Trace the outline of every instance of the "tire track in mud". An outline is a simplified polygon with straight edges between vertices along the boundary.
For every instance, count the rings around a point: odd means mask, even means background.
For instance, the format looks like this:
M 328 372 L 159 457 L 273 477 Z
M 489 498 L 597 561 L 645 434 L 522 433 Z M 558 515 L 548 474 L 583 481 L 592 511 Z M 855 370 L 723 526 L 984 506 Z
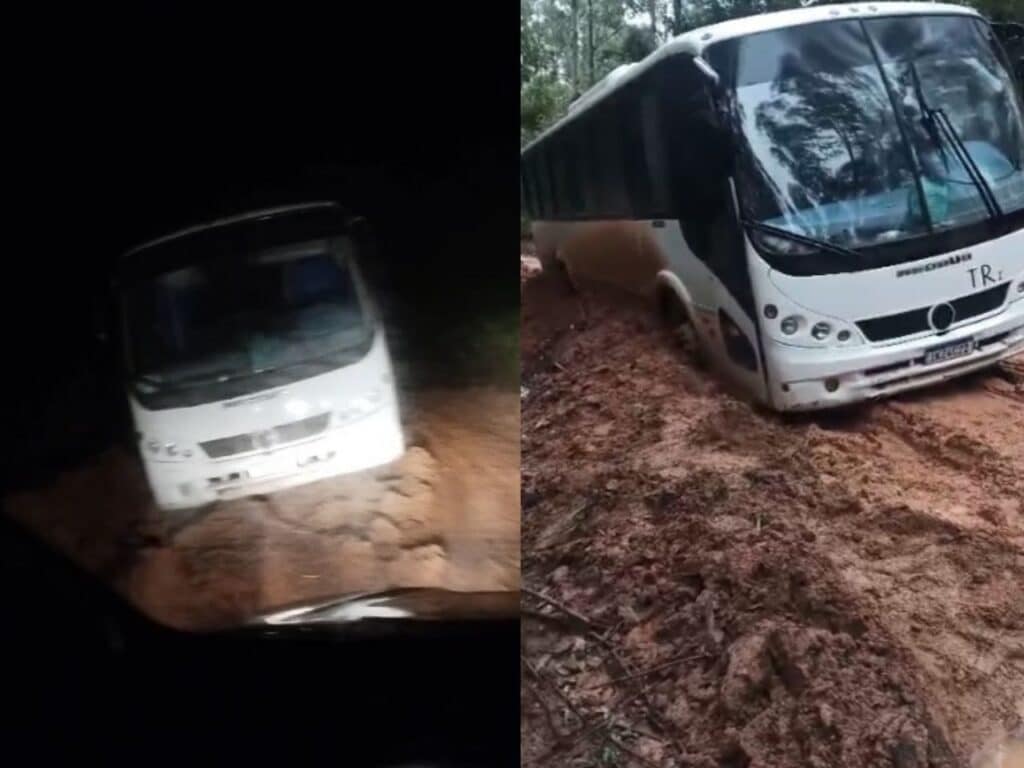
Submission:
M 703 383 L 680 354 L 655 332 L 646 306 L 596 291 L 588 297 L 590 323 L 560 336 L 558 363 L 534 360 L 523 405 L 524 581 L 612 628 L 609 638 L 638 669 L 680 656 L 701 658 L 645 678 L 648 692 L 670 723 L 666 734 L 641 706 L 614 711 L 600 744 L 578 744 L 559 759 L 599 754 L 619 741 L 658 765 L 816 766 L 821 765 L 912 766 L 966 765 L 993 733 L 1005 732 L 1024 720 L 1024 510 L 1022 497 L 1024 415 L 1016 405 L 1018 369 L 976 377 L 927 395 L 909 396 L 845 412 L 786 418 L 728 398 L 714 383 Z M 562 638 L 545 623 L 526 622 L 526 648 L 535 665 L 584 712 L 603 713 L 633 690 L 626 684 L 592 688 L 615 679 L 592 642 Z M 526 718 L 539 717 L 524 744 L 524 757 L 534 760 L 552 747 L 542 713 L 527 706 Z M 524 355 L 540 335 L 536 322 L 524 339 Z M 524 313 L 542 314 L 524 289 Z

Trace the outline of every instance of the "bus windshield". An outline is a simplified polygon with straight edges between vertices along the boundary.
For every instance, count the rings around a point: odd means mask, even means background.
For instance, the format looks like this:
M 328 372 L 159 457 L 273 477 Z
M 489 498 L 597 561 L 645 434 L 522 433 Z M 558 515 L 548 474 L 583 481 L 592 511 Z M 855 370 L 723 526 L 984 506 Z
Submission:
M 1024 208 L 1024 144 L 1019 97 L 983 22 L 963 16 L 913 16 L 829 22 L 762 33 L 735 41 L 735 114 L 744 149 L 739 160 L 739 178 L 746 217 L 760 224 L 851 249 L 859 249 L 970 224 Z M 808 245 L 771 237 L 771 249 L 796 252 Z M 986 204 L 986 186 L 999 206 Z
M 126 323 L 136 389 L 143 393 L 202 389 L 215 390 L 218 384 L 329 357 L 334 368 L 347 361 L 333 359 L 352 351 L 358 360 L 373 329 L 365 314 L 345 252 L 345 238 L 315 241 L 265 251 L 195 263 L 136 282 L 125 294 Z

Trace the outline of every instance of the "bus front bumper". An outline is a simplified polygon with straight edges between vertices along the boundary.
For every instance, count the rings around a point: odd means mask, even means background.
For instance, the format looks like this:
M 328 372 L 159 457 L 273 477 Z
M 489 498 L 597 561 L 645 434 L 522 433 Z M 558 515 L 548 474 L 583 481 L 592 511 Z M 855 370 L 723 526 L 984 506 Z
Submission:
M 782 411 L 817 410 L 880 398 L 946 381 L 992 365 L 1002 360 L 1024 352 L 1024 300 L 1018 300 L 993 316 L 946 333 L 883 346 L 866 344 L 844 349 L 831 348 L 817 349 L 799 348 L 773 343 L 774 362 L 771 378 L 771 395 L 773 407 Z M 973 351 L 963 356 L 930 364 L 925 363 L 926 351 L 942 346 L 974 341 Z
M 405 453 L 405 440 L 396 408 L 385 408 L 356 422 L 331 429 L 315 438 L 265 451 L 224 459 L 211 460 L 197 450 L 198 457 L 180 462 L 159 462 L 144 460 L 146 474 L 157 505 L 162 510 L 190 509 L 217 501 L 273 492 L 336 476 L 373 468 L 397 461 Z

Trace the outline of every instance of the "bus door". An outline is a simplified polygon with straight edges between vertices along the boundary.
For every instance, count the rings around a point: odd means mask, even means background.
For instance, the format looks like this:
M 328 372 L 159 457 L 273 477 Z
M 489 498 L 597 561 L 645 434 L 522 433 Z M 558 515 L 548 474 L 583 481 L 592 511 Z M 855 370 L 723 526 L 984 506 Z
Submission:
M 744 391 L 765 403 L 768 396 L 757 318 L 757 313 L 745 250 L 745 240 L 737 209 L 732 179 L 722 184 L 722 201 L 708 217 L 707 250 L 707 262 L 712 275 L 711 281 L 714 305 L 714 337 L 717 342 L 717 357 L 728 376 L 738 382 Z

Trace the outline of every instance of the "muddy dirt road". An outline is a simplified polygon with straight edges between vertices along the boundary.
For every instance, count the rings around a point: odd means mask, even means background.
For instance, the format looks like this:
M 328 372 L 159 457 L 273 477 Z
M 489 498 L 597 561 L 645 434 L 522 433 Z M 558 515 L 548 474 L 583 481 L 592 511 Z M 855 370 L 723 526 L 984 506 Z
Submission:
M 844 412 L 789 418 L 760 411 L 727 395 L 658 329 L 646 304 L 610 289 L 573 290 L 556 273 L 527 276 L 524 270 L 522 427 L 524 634 L 524 764 L 701 766 L 738 768 L 1014 766 L 1008 739 L 1024 731 L 1024 360 L 938 389 Z
M 237 624 L 260 612 L 286 604 L 357 591 L 412 586 L 443 587 L 460 590 L 502 590 L 519 588 L 518 405 L 514 391 L 478 387 L 426 390 L 405 395 L 409 449 L 399 462 L 381 469 L 328 480 L 265 496 L 218 503 L 196 511 L 161 514 L 152 504 L 138 458 L 115 449 L 61 476 L 44 490 L 16 494 L 4 500 L 7 512 L 111 585 L 148 614 L 164 623 L 183 628 L 213 628 Z

